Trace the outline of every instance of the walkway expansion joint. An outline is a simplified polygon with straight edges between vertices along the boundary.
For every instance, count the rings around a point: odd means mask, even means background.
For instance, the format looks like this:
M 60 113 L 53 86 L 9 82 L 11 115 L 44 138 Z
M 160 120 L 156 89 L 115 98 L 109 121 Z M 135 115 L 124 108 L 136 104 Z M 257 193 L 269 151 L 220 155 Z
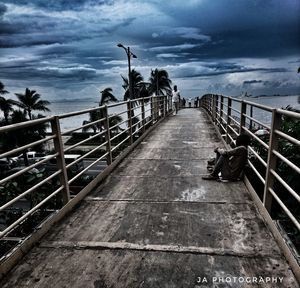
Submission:
M 142 244 L 131 243 L 125 242 L 109 242 L 87 241 L 69 242 L 71 241 L 48 241 L 40 244 L 39 248 L 54 249 L 65 249 L 88 250 L 130 250 L 135 251 L 154 252 L 177 253 L 202 255 L 219 256 L 227 256 L 243 258 L 266 258 L 264 257 L 278 258 L 274 255 L 271 255 L 254 250 L 248 251 L 239 251 L 231 249 L 192 246 L 170 245 Z
M 161 204 L 170 204 L 174 203 L 187 204 L 198 204 L 202 203 L 207 204 L 220 204 L 243 205 L 248 204 L 246 205 L 251 205 L 254 203 L 250 201 L 239 202 L 221 201 L 195 201 L 177 200 L 173 200 L 169 201 L 165 200 L 161 200 L 141 199 L 106 199 L 99 197 L 87 197 L 82 201 L 91 202 L 95 201 L 104 202 L 118 202 L 139 203 L 149 203 L 156 204 L 154 203 Z

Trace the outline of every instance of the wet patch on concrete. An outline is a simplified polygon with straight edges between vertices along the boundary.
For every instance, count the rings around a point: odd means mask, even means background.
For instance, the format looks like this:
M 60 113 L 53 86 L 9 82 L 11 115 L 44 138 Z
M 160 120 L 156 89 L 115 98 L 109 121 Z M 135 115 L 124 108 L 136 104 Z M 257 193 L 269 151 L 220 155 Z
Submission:
M 136 149 L 130 154 L 129 158 L 134 159 L 151 159 L 174 160 L 206 160 L 211 157 L 215 157 L 215 153 L 213 151 L 214 147 L 204 148 L 196 148 L 189 146 L 185 147 L 180 147 L 176 148 L 172 147 L 164 148 L 145 148 L 141 147 Z
M 170 177 L 187 176 L 195 176 L 202 175 L 207 173 L 206 164 L 205 160 L 193 160 L 193 165 L 191 165 L 191 161 L 173 160 L 142 159 L 134 160 L 136 159 L 127 159 L 119 165 L 114 172 L 114 175 L 125 176 L 166 176 Z
M 275 243 L 260 217 L 257 216 L 255 208 L 251 204 L 205 203 L 181 202 L 135 202 L 87 201 L 48 235 L 45 241 L 67 241 L 76 242 L 81 241 L 120 242 L 142 244 L 202 247 L 213 249 L 222 249 L 241 254 L 252 254 L 281 255 Z
M 210 151 L 212 151 L 217 147 L 222 146 L 221 142 L 220 141 L 215 143 L 210 142 L 186 140 L 179 139 L 181 140 L 177 140 L 171 139 L 173 140 L 168 140 L 167 143 L 162 141 L 158 139 L 151 139 L 151 140 L 147 138 L 146 141 L 144 141 L 137 147 L 141 149 L 156 148 L 165 148 L 166 144 L 171 148 L 210 148 Z
M 123 177 L 113 174 L 98 188 L 93 191 L 87 199 L 95 197 L 110 200 L 120 200 L 125 199 L 129 200 L 152 201 L 185 201 L 216 202 L 239 203 L 243 203 L 250 202 L 251 200 L 249 195 L 245 189 L 243 182 L 236 182 L 222 183 L 214 181 L 203 181 L 200 176 L 169 177 L 163 176 L 155 177 L 155 181 L 152 175 L 141 177 Z

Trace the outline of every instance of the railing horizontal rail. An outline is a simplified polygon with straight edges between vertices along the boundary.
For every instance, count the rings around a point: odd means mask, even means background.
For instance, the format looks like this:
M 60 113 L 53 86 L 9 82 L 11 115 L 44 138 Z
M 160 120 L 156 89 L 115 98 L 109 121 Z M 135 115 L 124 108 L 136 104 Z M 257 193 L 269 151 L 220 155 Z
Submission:
M 91 112 L 99 110 L 99 111 L 105 107 L 103 106 L 99 107 L 98 107 L 86 109 L 78 111 L 71 112 L 58 115 L 59 119 L 62 119 L 76 116 L 84 114 L 87 114 Z
M 267 167 L 267 164 L 262 158 L 252 147 L 248 147 L 248 148 L 251 152 L 252 153 L 253 153 L 258 160 L 266 167 Z
M 112 152 L 119 148 L 123 143 L 130 139 L 130 136 L 127 137 L 117 145 L 112 148 L 111 150 Z
M 240 134 L 230 125 L 228 125 L 228 127 L 234 134 L 238 136 Z M 230 135 L 229 134 L 229 136 L 230 136 Z
M 73 132 L 84 129 L 85 128 L 90 127 L 94 125 L 105 121 L 107 119 L 103 118 L 100 118 L 102 119 L 99 119 L 95 121 L 88 123 L 76 128 L 70 129 L 66 131 L 62 132 L 61 136 L 62 135 L 67 135 Z
M 2 206 L 0 208 L 0 212 L 4 210 L 10 206 L 15 203 L 19 200 L 23 198 L 27 195 L 29 194 L 41 186 L 46 183 L 50 180 L 54 178 L 54 177 L 58 175 L 63 171 L 59 170 L 57 171 L 41 181 L 35 185 L 30 188 L 19 195 L 17 196 L 13 199 Z
M 13 229 L 19 224 L 25 220 L 42 206 L 46 203 L 52 198 L 60 192 L 63 188 L 64 187 L 59 187 L 59 188 L 43 200 L 33 208 L 26 213 L 21 217 L 9 226 L 4 230 L 0 232 L 0 238 L 4 236 Z
M 84 169 L 81 171 L 75 176 L 68 181 L 68 184 L 71 184 L 73 182 L 84 173 L 89 169 L 100 161 L 104 159 L 109 153 L 107 151 L 105 154 L 100 157 L 96 160 L 94 161 Z
M 231 121 L 232 121 L 237 125 L 241 124 L 236 120 L 236 119 L 231 116 L 228 116 Z
M 281 200 L 272 188 L 270 186 L 269 190 L 274 198 L 275 198 L 276 202 L 279 204 L 286 214 L 295 225 L 300 232 L 300 224 L 294 216 L 286 206 Z
M 5 133 L 19 129 L 25 129 L 46 123 L 48 136 L 26 143 L 8 151 L 3 151 L 0 156 L 4 158 L 20 152 L 26 152 L 34 147 L 39 150 L 27 155 L 33 155 L 45 150 L 46 157 L 39 157 L 39 162 L 35 158 L 29 159 L 34 162 L 27 166 L 21 164 L 21 169 L 10 175 L 8 171 L 15 172 L 10 168 L 4 175 L 0 174 L 0 188 L 4 189 L 5 184 L 12 181 L 22 188 L 20 193 L 14 197 L 7 199 L 0 211 L 4 213 L 9 206 L 12 210 L 19 200 L 26 201 L 27 196 L 31 193 L 40 193 L 40 188 L 46 185 L 56 177 L 60 188 L 47 197 L 43 194 L 41 202 L 33 207 L 27 212 L 5 228 L 0 234 L 0 238 L 9 235 L 11 231 L 36 211 L 59 192 L 64 206 L 70 201 L 70 185 L 86 186 L 88 182 L 83 185 L 81 181 L 93 181 L 102 172 L 101 168 L 92 169 L 97 163 L 105 161 L 108 166 L 117 159 L 124 149 L 128 147 L 156 122 L 168 114 L 168 100 L 166 96 L 153 96 L 138 99 L 124 101 L 62 114 L 50 116 L 7 126 L 0 127 L 0 133 Z M 26 185 L 20 182 L 21 177 L 29 177 L 26 173 L 30 171 L 30 176 L 38 182 Z M 94 129 L 95 133 L 85 133 L 80 130 Z M 83 117 L 87 117 L 81 125 L 77 124 Z M 68 122 L 66 129 L 61 130 L 63 124 Z
M 275 133 L 285 139 L 296 145 L 300 146 L 300 141 L 288 135 L 287 134 L 280 131 L 276 129 L 277 130 L 274 130 Z
M 234 111 L 239 114 L 240 112 L 241 111 L 233 107 L 231 107 L 231 110 Z
M 278 173 L 277 173 L 272 169 L 271 168 L 270 172 L 285 188 L 300 204 L 300 196 L 286 183 Z
M 263 146 L 268 150 L 269 149 L 269 145 L 267 144 L 263 141 L 251 131 L 245 127 L 243 126 L 242 128 L 252 137 L 256 140 Z
M 258 120 L 254 118 L 249 116 L 250 115 L 244 114 L 242 115 L 244 116 L 248 119 L 254 122 L 267 129 L 268 130 L 272 129 L 271 128 L 269 125 L 265 124 Z
M 232 147 L 235 143 L 233 137 L 242 133 L 250 136 L 252 143 L 247 149 L 256 157 L 247 161 L 250 169 L 246 171 L 247 177 L 246 183 L 252 185 L 252 188 L 257 189 L 257 194 L 254 198 L 258 201 L 259 207 L 263 207 L 267 222 L 273 224 L 270 219 L 283 219 L 288 222 L 284 229 L 286 229 L 286 235 L 291 235 L 291 241 L 295 241 L 296 234 L 293 229 L 288 227 L 295 225 L 299 231 L 300 225 L 295 213 L 295 199 L 298 206 L 300 201 L 299 188 L 295 182 L 300 173 L 300 169 L 296 154 L 300 145 L 299 133 L 298 133 L 300 114 L 298 111 L 294 111 L 269 107 L 261 104 L 225 96 L 210 94 L 202 96 L 201 102 L 201 106 L 205 108 L 216 128 L 226 143 Z M 287 258 L 291 259 L 292 252 L 286 252 L 294 250 L 287 247 L 292 244 L 287 244 L 285 240 L 277 238 Z M 300 275 L 299 265 L 293 264 L 291 268 Z M 225 113 L 227 117 L 226 130 L 220 125 L 224 120 Z M 260 126 L 267 131 L 253 132 Z M 279 205 L 272 205 L 273 198 Z M 238 132 L 232 127 L 232 123 L 236 126 Z M 280 229 L 274 228 L 280 236 Z M 299 259 L 291 262 L 299 264 Z M 287 166 L 286 172 L 281 168 Z M 278 189 L 280 193 L 274 193 Z M 292 130 L 293 136 L 289 135 Z M 258 182 L 262 182 L 263 186 Z
M 49 136 L 26 145 L 24 145 L 20 147 L 16 148 L 4 153 L 0 154 L 0 158 L 4 158 L 14 154 L 22 152 L 27 149 L 31 148 L 35 146 L 46 142 L 52 140 L 56 138 L 56 135 L 52 136 Z
M 43 123 L 49 122 L 54 119 L 54 116 L 48 116 L 50 117 L 45 117 L 32 120 L 18 123 L 17 124 L 13 124 L 0 127 L 0 133 L 2 133 L 12 131 L 14 130 L 23 129 L 41 124 L 45 124 Z
M 0 185 L 21 175 L 39 166 L 40 166 L 45 163 L 59 155 L 60 154 L 56 153 L 50 156 L 49 154 L 45 159 L 39 160 L 39 161 L 28 166 L 21 170 L 14 173 L 13 174 L 6 177 L 0 180 Z
M 122 131 L 121 132 L 114 136 L 110 139 L 112 141 L 125 133 L 126 133 L 130 130 L 126 129 Z
M 263 184 L 265 184 L 266 181 L 265 180 L 257 170 L 250 160 L 248 160 L 248 163 L 249 165 L 258 177 Z
M 275 109 L 268 106 L 260 104 L 254 102 L 246 101 L 244 100 L 243 102 L 250 106 L 258 108 L 266 111 L 271 112 Z
M 300 113 L 292 111 L 281 109 L 276 109 L 276 111 L 282 115 L 297 119 L 299 120 L 300 118 Z
M 76 144 L 70 146 L 66 148 L 65 148 L 64 152 L 67 152 L 87 142 L 100 136 L 101 136 L 108 132 L 105 130 L 103 131 L 102 131 L 88 138 L 76 143 Z
M 277 151 L 273 150 L 272 153 L 275 155 L 291 168 L 296 172 L 299 174 L 300 174 L 300 168 L 293 163 Z

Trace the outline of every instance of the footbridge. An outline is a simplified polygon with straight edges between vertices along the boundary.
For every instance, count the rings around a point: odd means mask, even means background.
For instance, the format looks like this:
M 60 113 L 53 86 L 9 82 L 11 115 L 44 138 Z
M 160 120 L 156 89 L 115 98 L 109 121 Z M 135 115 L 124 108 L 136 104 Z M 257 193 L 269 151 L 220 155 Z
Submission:
M 299 114 L 222 96 L 206 95 L 202 100 L 201 107 L 180 109 L 178 115 L 172 115 L 170 102 L 164 97 L 145 98 L 32 121 L 0 128 L 1 133 L 17 135 L 19 131 L 31 131 L 49 122 L 47 135 L 2 153 L 0 158 L 10 158 L 27 150 L 48 147 L 47 155 L 38 161 L 21 164 L 12 172 L 3 173 L 1 184 L 11 196 L 1 202 L 0 214 L 8 221 L 2 223 L 1 240 L 1 287 L 52 287 L 91 287 L 95 288 L 120 287 L 284 287 L 299 288 L 299 259 L 297 248 L 280 222 L 274 211 L 279 209 L 295 230 L 299 229 L 299 224 L 293 204 L 299 205 L 299 190 L 279 174 L 278 163 L 282 161 L 295 172 L 299 174 L 299 167 L 279 151 L 279 137 L 297 147 L 300 141 L 281 129 L 284 117 L 299 120 Z M 205 181 L 200 178 L 207 173 L 206 164 L 216 147 L 230 147 L 240 132 L 248 133 L 256 144 L 249 147 L 251 156 L 243 181 L 231 182 Z M 77 120 L 80 115 L 90 115 L 96 111 L 99 117 L 75 128 L 63 131 L 63 120 L 72 117 Z M 259 110 L 270 114 L 270 120 L 258 119 Z M 51 159 L 56 161 L 56 171 L 52 171 L 48 166 Z M 71 163 L 66 163 L 68 155 L 80 155 Z M 276 191 L 279 182 L 287 192 L 283 193 Z M 94 132 L 81 132 L 82 128 L 95 127 Z M 28 174 L 32 177 L 18 182 L 18 178 Z M 259 136 L 258 130 L 267 131 L 264 138 Z M 83 160 L 84 168 L 74 169 Z M 82 145 L 90 150 L 79 153 Z M 292 201 L 285 200 L 287 193 Z M 13 194 L 12 185 L 18 190 Z

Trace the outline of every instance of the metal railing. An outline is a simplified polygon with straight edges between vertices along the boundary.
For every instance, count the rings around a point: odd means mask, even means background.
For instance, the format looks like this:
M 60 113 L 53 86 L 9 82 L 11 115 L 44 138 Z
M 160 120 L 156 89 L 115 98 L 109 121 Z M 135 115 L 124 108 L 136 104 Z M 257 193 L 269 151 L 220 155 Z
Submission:
M 92 181 L 122 155 L 123 151 L 129 147 L 154 124 L 168 115 L 171 109 L 167 96 L 154 96 L 127 101 L 60 115 L 47 117 L 6 126 L 0 127 L 0 134 L 3 143 L 8 142 L 4 146 L 0 155 L 0 159 L 6 159 L 11 165 L 15 162 L 15 168 L 7 167 L 1 170 L 0 186 L 2 198 L 0 204 L 0 217 L 2 221 L 0 235 L 0 242 L 8 239 L 23 240 L 34 228 L 27 230 L 21 226 L 27 227 L 29 222 L 38 224 L 50 214 L 61 209 L 76 197 L 77 193 Z M 27 152 L 32 150 L 43 151 L 47 154 L 38 161 L 30 160 Z M 78 126 L 68 129 L 64 129 L 64 122 L 69 124 L 65 126 L 71 126 L 83 117 L 87 120 Z M 39 131 L 47 132 L 44 136 L 40 136 Z M 91 128 L 94 132 L 86 132 Z
M 298 236 L 300 229 L 300 214 L 299 207 L 300 200 L 299 181 L 297 180 L 292 183 L 281 173 L 289 170 L 289 176 L 294 175 L 294 179 L 299 179 L 300 170 L 299 161 L 295 160 L 299 155 L 295 152 L 291 157 L 286 155 L 283 148 L 286 147 L 291 151 L 300 151 L 300 140 L 291 135 L 289 129 L 283 129 L 283 124 L 287 119 L 291 123 L 299 123 L 300 117 L 300 113 L 295 112 L 282 109 L 277 109 L 240 99 L 219 95 L 207 94 L 202 97 L 201 102 L 201 106 L 205 108 L 221 135 L 224 142 L 230 146 L 234 146 L 237 135 L 244 133 L 248 134 L 252 140 L 249 150 L 251 156 L 248 162 L 251 174 L 255 175 L 250 182 L 252 186 L 262 187 L 262 194 L 257 191 L 259 200 L 273 221 L 277 219 L 278 215 L 276 209 L 285 214 L 284 218 L 288 219 L 298 231 Z M 258 129 L 265 133 L 257 133 Z

